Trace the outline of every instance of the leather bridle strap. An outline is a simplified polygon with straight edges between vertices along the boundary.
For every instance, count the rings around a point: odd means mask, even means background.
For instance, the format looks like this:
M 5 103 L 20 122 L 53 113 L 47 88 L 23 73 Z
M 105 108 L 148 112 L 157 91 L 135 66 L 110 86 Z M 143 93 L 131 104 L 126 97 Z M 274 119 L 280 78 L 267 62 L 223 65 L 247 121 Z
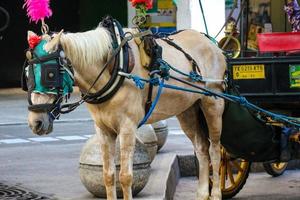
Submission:
M 36 58 L 29 60 L 28 59 L 28 64 L 36 64 L 46 62 L 52 60 L 58 59 L 60 56 L 60 51 L 55 51 L 57 52 L 54 52 L 48 55 L 42 56 L 44 57 L 37 57 L 36 55 Z

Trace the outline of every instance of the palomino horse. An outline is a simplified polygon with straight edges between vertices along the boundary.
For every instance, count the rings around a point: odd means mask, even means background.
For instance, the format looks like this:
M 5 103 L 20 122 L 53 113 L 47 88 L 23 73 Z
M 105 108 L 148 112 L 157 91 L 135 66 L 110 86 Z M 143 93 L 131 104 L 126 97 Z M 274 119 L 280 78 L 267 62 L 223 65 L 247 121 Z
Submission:
M 224 100 L 220 98 L 165 89 L 162 93 L 159 101 L 153 113 L 146 123 L 153 123 L 173 116 L 177 117 L 183 130 L 192 143 L 200 164 L 199 169 L 199 184 L 197 190 L 197 199 L 206 200 L 210 197 L 214 200 L 221 200 L 221 193 L 219 175 L 220 153 L 220 138 L 222 126 L 222 116 L 224 108 Z M 100 146 L 103 153 L 104 179 L 108 199 L 116 199 L 116 184 L 114 159 L 116 136 L 120 136 L 121 166 L 119 177 L 125 199 L 132 199 L 132 193 L 131 188 L 133 176 L 133 155 L 136 138 L 137 126 L 145 114 L 145 107 L 148 91 L 148 85 L 142 91 L 130 80 L 126 80 L 114 96 L 107 101 L 100 104 L 86 104 L 94 121 L 97 133 L 100 137 Z M 46 52 L 54 52 L 60 45 L 74 68 L 76 83 L 82 91 L 87 91 L 107 61 L 112 52 L 112 39 L 110 33 L 101 24 L 95 30 L 79 33 L 58 33 L 51 40 L 48 35 L 48 40 L 43 47 Z M 223 80 L 226 67 L 226 62 L 221 50 L 204 35 L 192 30 L 186 30 L 168 37 L 174 42 L 185 50 L 199 65 L 202 76 L 218 80 Z M 191 63 L 187 59 L 184 54 L 160 39 L 155 40 L 163 48 L 162 58 L 172 66 L 188 74 L 192 69 Z M 47 134 L 52 131 L 53 121 L 46 112 L 38 112 L 30 111 L 28 117 L 29 125 L 34 133 L 40 135 Z M 132 40 L 128 42 L 134 56 L 134 67 L 132 73 L 148 79 L 148 72 L 141 64 L 138 45 Z M 30 97 L 33 105 L 38 104 L 53 103 L 55 95 L 32 92 Z M 224 90 L 224 85 L 222 81 L 217 82 L 200 82 L 194 83 L 220 92 Z M 109 70 L 105 70 L 102 76 L 94 86 L 91 92 L 95 92 L 103 87 L 111 76 Z M 213 184 L 211 195 L 209 193 L 209 160 L 213 168 Z M 210 134 L 205 133 L 200 124 L 202 111 Z M 188 88 L 188 86 L 170 79 L 167 83 L 182 87 Z M 171 72 L 171 75 L 184 79 L 184 76 Z M 29 32 L 28 38 L 32 36 L 34 32 Z M 153 93 L 158 90 L 154 87 Z

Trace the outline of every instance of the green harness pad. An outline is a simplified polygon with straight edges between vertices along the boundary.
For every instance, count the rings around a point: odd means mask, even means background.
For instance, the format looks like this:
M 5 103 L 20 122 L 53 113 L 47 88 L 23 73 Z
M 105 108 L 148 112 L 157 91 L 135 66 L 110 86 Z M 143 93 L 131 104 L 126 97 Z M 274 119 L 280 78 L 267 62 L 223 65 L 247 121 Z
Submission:
M 249 161 L 259 162 L 264 161 L 269 161 L 278 159 L 280 155 L 280 140 L 281 128 L 279 127 L 268 125 L 260 120 L 252 113 L 246 108 L 238 104 L 230 102 L 227 102 L 223 116 L 223 127 L 222 131 L 221 142 L 227 151 L 237 157 L 245 159 Z
M 42 65 L 41 63 L 34 64 L 33 71 L 34 71 L 35 87 L 33 91 L 33 92 L 37 93 L 46 94 L 53 94 L 57 95 L 58 93 L 58 89 L 56 88 L 51 88 L 44 86 L 43 85 L 41 80 L 42 74 L 42 70 L 43 64 L 48 64 L 57 65 L 59 68 L 59 64 L 57 60 L 51 60 L 46 62 L 45 61 Z M 73 87 L 74 81 L 66 70 L 61 70 L 60 73 L 63 73 L 62 84 L 63 91 L 63 95 L 66 95 L 73 92 Z M 43 40 L 35 47 L 34 52 L 34 58 L 39 57 L 41 57 L 49 55 L 44 49 L 44 45 L 48 42 L 45 40 Z

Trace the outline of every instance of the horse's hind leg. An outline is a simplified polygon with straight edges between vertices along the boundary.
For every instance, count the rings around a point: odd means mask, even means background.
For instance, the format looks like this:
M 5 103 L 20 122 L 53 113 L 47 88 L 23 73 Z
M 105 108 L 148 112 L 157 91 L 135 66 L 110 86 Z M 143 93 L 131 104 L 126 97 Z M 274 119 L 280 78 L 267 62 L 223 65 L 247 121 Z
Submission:
M 103 168 L 103 174 L 104 182 L 106 189 L 107 199 L 110 200 L 116 200 L 117 198 L 116 192 L 115 167 L 114 159 L 115 151 L 115 144 L 116 136 L 113 134 L 104 130 L 105 129 L 99 130 L 101 129 L 96 126 L 95 127 L 96 131 L 99 136 L 101 152 L 102 152 Z
M 208 146 L 209 144 L 205 134 L 201 129 L 200 124 L 199 113 L 200 109 L 197 103 L 191 107 L 187 110 L 179 115 L 177 117 L 180 123 L 181 127 L 185 133 L 189 138 L 193 144 L 196 155 L 199 162 L 199 180 L 197 190 L 197 200 L 207 200 L 209 197 L 209 159 Z
M 211 162 L 213 170 L 213 175 L 212 182 L 213 180 L 213 185 L 211 193 L 211 200 L 221 200 L 222 198 L 221 190 L 219 173 L 220 165 L 221 154 L 220 151 L 220 142 L 222 126 L 222 116 L 224 109 L 224 100 L 220 98 L 210 97 L 204 97 L 201 102 L 201 108 L 205 117 L 207 124 L 209 132 L 209 137 L 210 141 L 209 152 Z

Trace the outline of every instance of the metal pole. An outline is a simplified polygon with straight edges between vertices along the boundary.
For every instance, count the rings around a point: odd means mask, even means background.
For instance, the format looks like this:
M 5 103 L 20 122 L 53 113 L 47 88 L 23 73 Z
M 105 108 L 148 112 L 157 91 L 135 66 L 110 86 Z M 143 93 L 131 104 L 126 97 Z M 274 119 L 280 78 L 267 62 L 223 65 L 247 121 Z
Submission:
M 203 19 L 206 31 L 206 34 L 209 35 L 207 26 L 206 22 L 206 18 L 205 17 L 203 8 L 202 3 L 202 2 L 203 1 L 199 0 L 200 7 Z

